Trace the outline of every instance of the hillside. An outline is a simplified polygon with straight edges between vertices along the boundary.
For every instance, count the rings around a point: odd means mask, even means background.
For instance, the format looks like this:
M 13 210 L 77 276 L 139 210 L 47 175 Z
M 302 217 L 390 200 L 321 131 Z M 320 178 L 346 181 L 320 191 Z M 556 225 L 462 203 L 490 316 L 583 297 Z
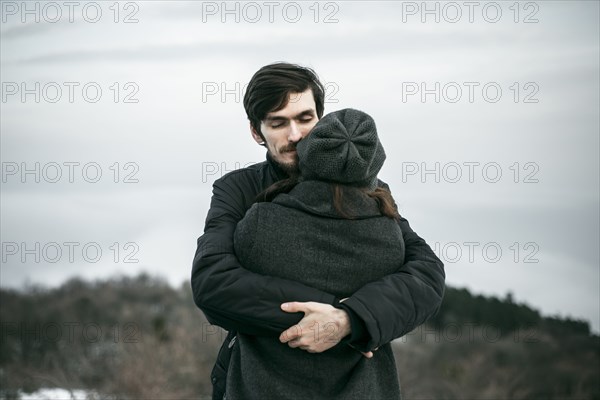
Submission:
M 56 289 L 30 287 L 22 291 L 0 290 L 0 320 L 2 339 L 0 343 L 0 398 L 16 398 L 18 389 L 29 393 L 40 388 L 93 389 L 108 396 L 125 399 L 135 398 L 186 399 L 208 396 L 211 392 L 209 374 L 225 331 L 209 324 L 193 303 L 189 284 L 185 283 L 178 289 L 173 289 L 164 281 L 143 274 L 133 278 L 120 277 L 91 283 L 74 278 Z M 447 288 L 442 309 L 428 324 L 395 341 L 394 347 L 404 399 L 600 399 L 600 342 L 598 335 L 591 335 L 588 322 L 543 316 L 526 305 L 514 303 L 509 293 L 505 299 L 473 295 L 465 289 Z

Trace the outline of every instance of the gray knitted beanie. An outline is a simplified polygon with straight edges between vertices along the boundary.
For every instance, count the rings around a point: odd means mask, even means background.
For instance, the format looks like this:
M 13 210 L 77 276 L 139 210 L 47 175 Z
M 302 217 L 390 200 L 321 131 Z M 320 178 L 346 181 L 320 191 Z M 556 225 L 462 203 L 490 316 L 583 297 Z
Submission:
M 309 135 L 297 144 L 297 151 L 301 176 L 307 179 L 321 180 L 362 187 L 377 188 L 377 175 L 383 165 L 386 155 L 378 137 L 374 120 L 367 114 L 361 111 L 348 108 L 327 114 L 314 126 Z

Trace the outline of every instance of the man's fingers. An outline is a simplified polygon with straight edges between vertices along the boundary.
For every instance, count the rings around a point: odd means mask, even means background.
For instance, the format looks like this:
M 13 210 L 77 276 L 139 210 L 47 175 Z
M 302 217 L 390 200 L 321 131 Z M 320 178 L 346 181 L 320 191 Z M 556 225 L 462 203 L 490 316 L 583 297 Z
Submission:
M 371 351 L 367 352 L 360 352 L 367 358 L 372 358 L 373 356 L 373 352 Z
M 292 313 L 297 312 L 306 312 L 308 309 L 309 302 L 288 302 L 283 304 L 282 303 L 281 308 L 283 311 Z
M 300 326 L 301 325 L 294 325 L 285 331 L 280 335 L 279 339 L 281 343 L 286 343 L 299 337 L 302 335 L 302 330 Z

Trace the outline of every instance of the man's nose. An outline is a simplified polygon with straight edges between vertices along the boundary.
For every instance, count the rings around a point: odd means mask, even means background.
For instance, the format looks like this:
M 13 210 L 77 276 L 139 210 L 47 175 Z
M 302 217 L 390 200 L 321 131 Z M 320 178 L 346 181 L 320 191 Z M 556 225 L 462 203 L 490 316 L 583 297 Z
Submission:
M 302 133 L 300 128 L 297 122 L 293 120 L 290 124 L 290 129 L 289 133 L 288 138 L 289 141 L 295 143 L 301 140 L 302 138 Z

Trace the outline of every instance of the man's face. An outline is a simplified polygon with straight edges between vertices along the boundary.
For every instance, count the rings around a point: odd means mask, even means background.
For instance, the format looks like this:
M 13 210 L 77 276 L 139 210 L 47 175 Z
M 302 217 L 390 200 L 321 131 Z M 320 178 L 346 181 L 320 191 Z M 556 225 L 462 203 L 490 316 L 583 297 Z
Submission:
M 270 154 L 274 161 L 281 165 L 286 171 L 290 172 L 297 169 L 298 159 L 295 149 L 298 142 L 309 134 L 318 121 L 314 99 L 311 88 L 301 93 L 290 93 L 287 104 L 283 109 L 268 113 L 263 121 L 261 121 L 260 129 L 263 135 L 265 143 Z M 251 131 L 254 139 L 259 143 L 263 143 L 263 139 L 251 126 Z

